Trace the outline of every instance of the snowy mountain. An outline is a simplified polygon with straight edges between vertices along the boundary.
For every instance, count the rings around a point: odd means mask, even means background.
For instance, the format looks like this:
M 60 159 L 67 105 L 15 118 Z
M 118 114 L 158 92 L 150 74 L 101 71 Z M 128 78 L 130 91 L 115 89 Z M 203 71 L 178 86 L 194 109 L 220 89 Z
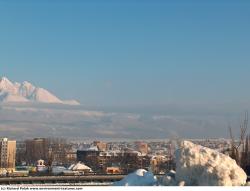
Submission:
M 22 83 L 14 82 L 14 83 L 9 80 L 5 77 L 0 78 L 0 102 L 6 103 L 15 102 L 23 103 L 26 102 L 50 103 L 54 103 L 72 105 L 79 105 L 79 102 L 78 102 L 74 100 L 61 100 L 57 97 L 45 89 L 37 87 L 36 87 L 32 84 L 26 81 Z

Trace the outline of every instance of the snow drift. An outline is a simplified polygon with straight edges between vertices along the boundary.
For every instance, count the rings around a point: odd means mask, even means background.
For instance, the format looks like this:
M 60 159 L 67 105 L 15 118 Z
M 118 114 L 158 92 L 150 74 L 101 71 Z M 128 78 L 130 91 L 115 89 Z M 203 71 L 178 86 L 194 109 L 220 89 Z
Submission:
M 114 183 L 113 185 L 116 186 L 153 186 L 157 184 L 157 178 L 152 173 L 147 171 L 143 169 L 140 169 L 136 171 L 135 172 L 130 174 L 120 181 Z

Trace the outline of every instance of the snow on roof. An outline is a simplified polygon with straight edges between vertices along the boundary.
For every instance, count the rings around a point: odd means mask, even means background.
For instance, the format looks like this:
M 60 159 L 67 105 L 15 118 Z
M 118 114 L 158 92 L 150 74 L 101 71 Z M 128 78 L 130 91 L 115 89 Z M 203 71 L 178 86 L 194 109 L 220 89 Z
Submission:
M 68 167 L 68 170 L 72 170 L 75 165 L 76 164 L 72 164 L 72 165 L 69 166 L 71 167 Z
M 71 165 L 69 168 L 69 170 L 77 171 L 86 170 L 90 170 L 91 172 L 92 169 L 86 165 L 79 162 L 79 163 Z
M 98 146 L 93 146 L 86 148 L 87 147 L 82 147 L 78 150 L 85 151 L 98 151 L 100 150 L 96 147 Z
M 93 146 L 91 147 L 86 149 L 86 151 L 99 151 L 98 147 L 97 146 Z

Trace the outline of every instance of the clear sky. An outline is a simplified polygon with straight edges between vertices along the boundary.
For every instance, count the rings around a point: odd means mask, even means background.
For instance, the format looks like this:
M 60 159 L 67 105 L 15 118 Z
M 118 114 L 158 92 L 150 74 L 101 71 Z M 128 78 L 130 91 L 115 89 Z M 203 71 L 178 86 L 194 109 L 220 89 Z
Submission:
M 131 105 L 135 104 L 148 105 L 155 105 L 171 103 L 201 103 L 250 102 L 250 1 L 210 0 L 204 1 L 150 0 L 118 0 L 94 1 L 66 0 L 18 1 L 0 0 L 0 75 L 5 76 L 14 81 L 29 81 L 41 87 L 48 89 L 59 97 L 68 99 L 73 98 L 84 104 L 93 105 Z

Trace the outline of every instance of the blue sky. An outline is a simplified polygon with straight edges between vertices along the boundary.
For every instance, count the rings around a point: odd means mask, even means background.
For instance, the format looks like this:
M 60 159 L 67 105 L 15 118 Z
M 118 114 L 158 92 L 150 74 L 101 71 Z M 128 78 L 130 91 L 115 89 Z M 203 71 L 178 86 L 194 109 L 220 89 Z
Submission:
M 199 1 L 132 0 L 82 1 L 59 0 L 27 1 L 9 1 L 1 0 L 0 5 L 0 75 L 6 76 L 15 81 L 30 81 L 37 85 L 48 89 L 60 97 L 67 99 L 74 98 L 87 105 L 157 105 L 173 103 L 200 103 L 204 104 L 233 102 L 235 104 L 245 102 L 250 103 L 250 1 L 215 0 Z

